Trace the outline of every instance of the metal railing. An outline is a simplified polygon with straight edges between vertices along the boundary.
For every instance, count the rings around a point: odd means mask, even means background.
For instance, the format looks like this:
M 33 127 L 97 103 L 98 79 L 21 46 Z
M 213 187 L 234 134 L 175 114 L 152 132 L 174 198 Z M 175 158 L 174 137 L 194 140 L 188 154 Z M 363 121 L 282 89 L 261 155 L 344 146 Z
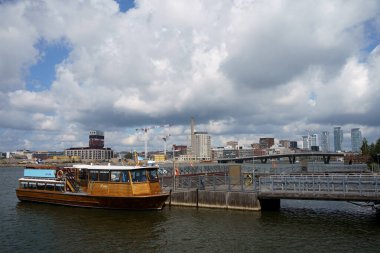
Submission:
M 192 190 L 196 189 L 214 191 L 256 192 L 261 196 L 266 196 L 275 195 L 281 198 L 301 198 L 328 199 L 345 199 L 348 195 L 354 198 L 363 199 L 366 195 L 370 199 L 380 201 L 380 176 L 369 171 L 366 165 L 362 164 L 349 165 L 339 164 L 328 164 L 314 163 L 308 164 L 306 168 L 299 164 L 279 164 L 278 168 L 263 164 L 241 164 L 240 175 L 236 176 L 230 176 L 230 166 L 238 164 L 213 164 L 189 166 L 187 165 L 175 165 L 179 170 L 179 175 L 173 175 L 173 169 L 172 165 L 160 166 L 159 175 L 161 185 L 164 190 L 181 191 Z
M 252 172 L 253 168 L 257 173 L 264 174 L 280 174 L 303 173 L 348 173 L 346 172 L 355 173 L 360 173 L 371 172 L 366 164 L 357 164 L 353 165 L 339 164 L 330 164 L 314 163 L 310 163 L 306 165 L 308 166 L 303 166 L 299 164 L 281 164 L 274 166 L 267 164 L 266 165 L 260 164 L 242 164 L 242 171 L 247 172 Z
M 214 191 L 230 191 L 243 192 L 247 191 L 252 192 L 257 190 L 254 187 L 254 183 L 252 179 L 252 175 L 247 175 L 241 174 L 241 176 L 236 177 L 228 176 L 228 174 L 220 175 L 222 174 L 216 174 L 190 175 L 185 175 L 166 177 L 163 176 L 159 177 L 160 183 L 163 189 L 167 191 L 171 190 L 174 191 L 195 190 L 194 189 Z
M 179 168 L 179 175 L 207 174 L 214 173 L 228 173 L 229 169 L 231 165 L 235 165 L 241 166 L 241 173 L 252 173 L 254 169 L 255 173 L 266 174 L 280 174 L 303 173 L 361 173 L 370 172 L 370 171 L 366 164 L 356 164 L 352 165 L 338 164 L 310 163 L 305 167 L 299 164 L 291 164 L 283 163 L 273 166 L 270 164 L 259 164 L 246 163 L 242 164 L 197 164 L 192 166 L 187 164 L 186 165 L 180 164 L 176 164 L 176 168 Z M 159 171 L 158 171 L 160 175 L 167 176 L 173 175 L 173 164 L 161 164 Z
M 198 174 L 209 173 L 224 172 L 222 173 L 228 172 L 228 170 L 230 166 L 230 164 L 199 164 L 193 165 L 185 164 L 178 164 L 174 165 L 179 169 L 179 173 L 182 175 L 187 175 Z M 173 171 L 173 165 L 171 164 L 160 164 L 159 174 L 166 175 L 172 175 Z
M 288 194 L 301 194 L 310 193 L 343 195 L 362 196 L 369 196 L 380 197 L 380 176 L 376 174 L 367 174 L 345 175 L 333 174 L 335 175 L 276 175 L 260 177 L 258 178 L 257 187 L 258 192 L 265 194 L 281 193 L 285 195 Z
M 257 192 L 262 196 L 274 194 L 279 194 L 284 197 L 297 196 L 316 195 L 321 196 L 326 195 L 334 197 L 345 196 L 361 197 L 368 196 L 380 199 L 380 175 L 376 174 L 364 174 L 342 175 L 337 174 L 331 175 L 316 175 L 312 174 L 296 175 L 273 175 L 256 177 L 251 174 L 243 174 L 239 177 L 232 177 L 227 174 L 223 175 L 217 174 L 209 174 L 207 175 L 200 175 L 190 176 L 182 175 L 174 177 L 160 177 L 160 183 L 164 190 L 180 191 L 193 190 L 195 189 L 213 191 L 248 192 Z

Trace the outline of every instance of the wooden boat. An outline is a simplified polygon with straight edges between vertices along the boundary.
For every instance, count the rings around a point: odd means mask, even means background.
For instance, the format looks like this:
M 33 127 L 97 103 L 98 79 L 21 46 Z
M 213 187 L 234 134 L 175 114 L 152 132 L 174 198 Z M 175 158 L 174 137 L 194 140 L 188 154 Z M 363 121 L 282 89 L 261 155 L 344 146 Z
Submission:
M 19 179 L 19 186 L 16 190 L 16 195 L 20 201 L 29 201 L 81 207 L 105 208 L 118 209 L 141 209 L 145 210 L 156 209 L 162 209 L 169 194 L 162 191 L 160 186 L 157 171 L 159 167 L 149 166 L 124 166 L 102 165 L 84 165 L 80 164 L 62 168 L 38 166 L 25 168 L 24 173 L 24 177 Z

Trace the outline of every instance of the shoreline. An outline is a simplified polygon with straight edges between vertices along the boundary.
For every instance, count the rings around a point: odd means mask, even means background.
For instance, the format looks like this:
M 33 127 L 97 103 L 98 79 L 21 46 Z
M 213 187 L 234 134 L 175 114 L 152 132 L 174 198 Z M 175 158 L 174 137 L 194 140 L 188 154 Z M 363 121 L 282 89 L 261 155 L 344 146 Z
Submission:
M 11 163 L 7 164 L 5 163 L 1 163 L 0 165 L 0 169 L 3 168 L 14 168 L 19 167 L 17 168 L 22 168 L 41 165 L 47 166 L 64 167 L 70 166 L 73 164 L 48 164 L 50 163 L 44 164 L 37 164 L 29 163 L 25 164 Z
M 16 168 L 14 167 L 22 168 L 27 166 L 29 164 L 0 164 L 0 169 L 3 168 Z

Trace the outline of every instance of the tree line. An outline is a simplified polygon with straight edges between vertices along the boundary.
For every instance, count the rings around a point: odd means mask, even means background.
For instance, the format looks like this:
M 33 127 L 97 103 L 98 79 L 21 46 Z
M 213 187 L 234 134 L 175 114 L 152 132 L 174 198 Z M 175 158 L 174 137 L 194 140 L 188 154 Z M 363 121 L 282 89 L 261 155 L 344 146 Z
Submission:
M 361 149 L 362 155 L 370 156 L 369 157 L 369 163 L 370 163 L 374 162 L 379 163 L 380 155 L 380 138 L 374 143 L 369 144 L 366 138 L 364 138 L 363 141 Z

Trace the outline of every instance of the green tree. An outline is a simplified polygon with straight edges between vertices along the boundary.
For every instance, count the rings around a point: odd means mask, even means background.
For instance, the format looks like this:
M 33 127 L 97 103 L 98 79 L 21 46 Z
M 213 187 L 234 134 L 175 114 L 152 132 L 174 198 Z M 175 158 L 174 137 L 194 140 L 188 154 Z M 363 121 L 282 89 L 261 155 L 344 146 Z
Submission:
M 380 154 L 380 138 L 379 138 L 376 143 L 375 146 L 375 150 L 374 150 L 376 154 Z
M 126 159 L 133 159 L 133 154 L 131 152 L 127 152 L 126 156 L 125 154 L 124 157 Z
M 379 163 L 380 155 L 380 137 L 375 144 L 370 145 L 372 146 L 372 151 L 371 155 L 374 161 L 377 161 L 375 162 Z
M 369 155 L 370 153 L 370 148 L 368 144 L 368 142 L 366 138 L 364 138 L 362 144 L 361 149 L 362 155 Z
M 368 144 L 368 142 L 366 138 L 364 138 L 363 141 L 361 149 L 362 153 L 362 155 L 364 155 L 368 156 L 368 166 L 372 167 L 374 163 L 377 164 L 379 164 L 380 160 L 380 138 L 374 143 Z
M 371 157 L 373 157 L 375 153 L 375 145 L 376 144 L 372 143 L 371 144 L 369 147 L 369 153 Z

